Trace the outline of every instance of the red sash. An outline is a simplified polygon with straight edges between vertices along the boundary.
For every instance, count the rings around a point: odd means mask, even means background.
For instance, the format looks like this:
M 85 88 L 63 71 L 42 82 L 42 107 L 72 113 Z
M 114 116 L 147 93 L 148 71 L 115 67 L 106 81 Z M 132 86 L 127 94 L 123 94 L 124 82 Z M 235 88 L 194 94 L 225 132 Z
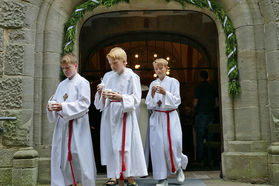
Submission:
M 167 111 L 155 110 L 157 112 L 163 112 L 167 114 L 167 129 L 169 144 L 170 156 L 171 160 L 172 172 L 175 172 L 176 170 L 173 157 L 172 144 L 171 139 L 170 128 L 170 124 L 169 113 L 174 111 L 177 109 L 175 109 Z
M 73 124 L 73 120 L 70 120 L 69 123 L 69 129 L 68 144 L 68 162 L 69 160 L 72 175 L 73 181 L 74 186 L 77 186 L 75 179 L 75 178 L 72 165 L 71 149 L 71 144 L 72 134 Z M 60 114 L 57 114 L 62 118 L 64 117 Z
M 71 149 L 71 144 L 72 132 L 73 124 L 73 120 L 70 120 L 69 123 L 69 132 L 68 147 L 68 160 L 70 164 L 71 171 L 73 179 L 74 185 L 77 186 L 74 175 L 72 164 Z
M 125 112 L 123 116 L 123 124 L 122 139 L 122 167 L 120 175 L 120 180 L 124 180 L 124 171 L 126 171 L 126 167 L 124 159 L 125 147 L 125 143 L 126 131 L 126 127 L 127 113 Z M 116 100 L 115 100 L 111 100 L 111 102 L 121 102 Z

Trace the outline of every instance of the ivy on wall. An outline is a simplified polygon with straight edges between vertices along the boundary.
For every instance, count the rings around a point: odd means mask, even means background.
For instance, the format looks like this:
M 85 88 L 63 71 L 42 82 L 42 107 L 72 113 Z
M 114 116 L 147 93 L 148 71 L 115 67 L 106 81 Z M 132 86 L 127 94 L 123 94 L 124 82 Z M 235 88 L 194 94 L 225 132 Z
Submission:
M 184 8 L 186 5 L 186 3 L 191 4 L 200 8 L 207 8 L 212 11 L 222 24 L 224 31 L 226 35 L 226 44 L 227 66 L 227 75 L 229 80 L 228 89 L 229 95 L 234 96 L 240 94 L 241 90 L 239 80 L 239 73 L 237 61 L 237 42 L 234 28 L 230 19 L 226 14 L 226 13 L 222 6 L 218 3 L 212 0 L 172 0 L 180 3 Z M 65 24 L 65 34 L 63 47 L 64 53 L 69 53 L 73 52 L 74 48 L 74 44 L 76 33 L 76 27 L 78 23 L 83 17 L 86 12 L 91 11 L 97 7 L 101 5 L 106 7 L 110 7 L 120 2 L 125 2 L 129 3 L 129 0 L 89 0 L 84 3 L 76 7 L 75 11 L 73 13 L 69 19 Z M 165 0 L 168 2 L 171 0 Z

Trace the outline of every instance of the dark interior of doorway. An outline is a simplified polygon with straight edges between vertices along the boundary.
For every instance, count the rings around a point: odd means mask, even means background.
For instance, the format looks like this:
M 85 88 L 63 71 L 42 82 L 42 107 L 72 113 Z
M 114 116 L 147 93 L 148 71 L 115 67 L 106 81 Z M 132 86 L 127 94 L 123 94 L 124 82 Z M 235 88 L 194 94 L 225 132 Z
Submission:
M 179 112 L 180 116 L 183 135 L 183 153 L 187 155 L 189 159 L 187 170 L 220 170 L 221 158 L 221 125 L 219 117 L 219 107 L 215 111 L 215 119 L 213 125 L 210 126 L 208 131 L 213 136 L 212 141 L 204 141 L 205 151 L 206 149 L 205 161 L 201 163 L 196 162 L 195 139 L 195 133 L 194 124 L 195 112 L 192 103 L 194 96 L 194 90 L 201 80 L 199 74 L 203 69 L 209 73 L 209 83 L 215 88 L 217 93 L 219 88 L 218 71 L 218 66 L 216 61 L 211 61 L 208 55 L 206 48 L 202 47 L 198 42 L 184 36 L 178 34 L 168 33 L 126 33 L 123 35 L 114 36 L 101 42 L 92 49 L 85 59 L 81 59 L 80 68 L 81 74 L 89 80 L 91 85 L 92 98 L 92 103 L 90 109 L 90 121 L 97 168 L 99 172 L 105 172 L 105 167 L 101 166 L 99 145 L 100 139 L 100 127 L 101 113 L 95 109 L 93 102 L 96 91 L 96 87 L 100 82 L 101 77 L 110 70 L 108 63 L 105 56 L 111 48 L 117 46 L 121 47 L 127 52 L 128 58 L 128 67 L 134 70 L 140 76 L 142 84 L 148 86 L 155 78 L 152 63 L 156 58 L 164 58 L 168 60 L 170 68 L 169 76 L 174 77 L 180 81 L 181 89 L 181 96 L 182 102 L 179 108 Z M 211 153 L 212 159 L 208 159 L 207 153 Z M 143 97 L 147 93 L 143 91 Z

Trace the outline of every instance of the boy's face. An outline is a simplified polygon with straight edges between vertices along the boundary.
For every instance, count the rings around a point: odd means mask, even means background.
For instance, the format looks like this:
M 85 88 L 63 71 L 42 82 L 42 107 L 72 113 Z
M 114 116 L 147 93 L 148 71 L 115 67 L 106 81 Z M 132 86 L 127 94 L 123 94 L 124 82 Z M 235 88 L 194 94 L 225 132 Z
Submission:
M 153 65 L 155 73 L 157 74 L 159 78 L 165 76 L 167 71 L 167 67 L 163 65 L 154 64 L 156 65 Z
M 122 72 L 126 65 L 126 62 L 125 61 L 116 59 L 116 60 L 109 58 L 108 59 L 108 60 L 112 70 L 115 72 L 120 73 Z
M 67 64 L 62 64 L 61 67 L 65 76 L 68 78 L 72 78 L 77 72 L 77 68 L 78 66 L 77 64 L 65 63 Z

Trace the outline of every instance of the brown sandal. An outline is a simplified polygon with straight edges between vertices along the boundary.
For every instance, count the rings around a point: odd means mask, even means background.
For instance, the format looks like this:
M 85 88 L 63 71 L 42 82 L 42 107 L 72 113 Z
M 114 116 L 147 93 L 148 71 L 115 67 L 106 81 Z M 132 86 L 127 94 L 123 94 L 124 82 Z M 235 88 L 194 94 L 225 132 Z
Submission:
M 116 186 L 117 182 L 117 180 L 112 178 L 111 178 L 106 182 L 106 186 Z

